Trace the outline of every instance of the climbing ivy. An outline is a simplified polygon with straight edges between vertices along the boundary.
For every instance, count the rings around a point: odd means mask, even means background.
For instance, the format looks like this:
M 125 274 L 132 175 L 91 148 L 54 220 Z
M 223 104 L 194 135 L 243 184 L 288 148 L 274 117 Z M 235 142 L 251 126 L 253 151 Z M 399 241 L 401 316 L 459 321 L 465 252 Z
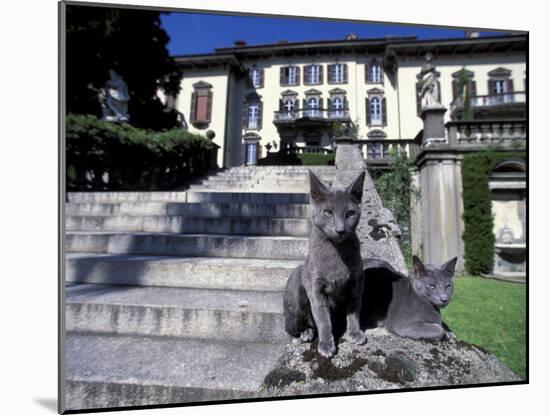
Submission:
M 493 268 L 493 261 L 495 240 L 493 229 L 492 201 L 489 186 L 489 177 L 493 169 L 500 163 L 507 160 L 519 160 L 525 162 L 526 158 L 526 152 L 506 152 L 489 150 L 484 152 L 465 155 L 462 162 L 463 199 L 464 211 L 463 217 L 464 223 L 464 230 L 463 234 L 465 267 L 468 273 L 475 275 L 490 273 Z

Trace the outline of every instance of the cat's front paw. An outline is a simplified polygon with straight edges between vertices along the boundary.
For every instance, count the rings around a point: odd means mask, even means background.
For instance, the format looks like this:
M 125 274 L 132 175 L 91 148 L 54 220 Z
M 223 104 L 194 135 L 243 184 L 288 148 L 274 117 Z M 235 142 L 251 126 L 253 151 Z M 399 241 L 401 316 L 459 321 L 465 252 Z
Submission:
M 318 347 L 318 352 L 323 356 L 327 358 L 331 358 L 335 353 L 336 352 L 336 348 L 333 340 L 329 341 L 331 342 L 321 342 L 320 340 Z
M 360 330 L 356 330 L 356 331 L 349 332 L 348 335 L 353 343 L 360 345 L 365 344 L 367 340 L 366 336 L 364 332 Z
M 301 341 L 304 342 L 312 342 L 315 336 L 315 331 L 313 328 L 309 328 L 301 332 L 300 337 Z

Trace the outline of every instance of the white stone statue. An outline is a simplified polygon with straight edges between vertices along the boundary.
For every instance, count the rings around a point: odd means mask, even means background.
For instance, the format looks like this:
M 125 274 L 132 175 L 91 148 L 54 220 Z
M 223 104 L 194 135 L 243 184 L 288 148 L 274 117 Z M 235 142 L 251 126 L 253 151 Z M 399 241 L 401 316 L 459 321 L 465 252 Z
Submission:
M 127 86 L 123 79 L 113 70 L 109 70 L 110 80 L 107 81 L 105 88 L 104 99 L 102 103 L 103 115 L 103 120 L 118 122 L 126 122 L 129 120 L 128 107 L 129 95 Z
M 421 98 L 421 108 L 428 107 L 437 107 L 441 106 L 439 86 L 439 73 L 435 70 L 435 66 L 432 62 L 433 56 L 430 52 L 425 55 L 426 63 L 422 65 L 421 71 L 417 76 L 420 86 L 418 94 Z

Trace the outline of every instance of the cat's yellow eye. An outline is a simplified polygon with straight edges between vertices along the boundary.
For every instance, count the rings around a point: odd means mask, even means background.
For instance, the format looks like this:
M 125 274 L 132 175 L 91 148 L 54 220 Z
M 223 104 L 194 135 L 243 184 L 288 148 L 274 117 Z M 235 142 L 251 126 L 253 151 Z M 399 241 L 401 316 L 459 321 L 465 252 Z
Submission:
M 330 217 L 334 216 L 333 215 L 332 211 L 327 209 L 326 208 L 323 212 L 325 216 Z
M 356 212 L 352 210 L 348 211 L 346 213 L 346 218 L 348 218 L 356 214 Z

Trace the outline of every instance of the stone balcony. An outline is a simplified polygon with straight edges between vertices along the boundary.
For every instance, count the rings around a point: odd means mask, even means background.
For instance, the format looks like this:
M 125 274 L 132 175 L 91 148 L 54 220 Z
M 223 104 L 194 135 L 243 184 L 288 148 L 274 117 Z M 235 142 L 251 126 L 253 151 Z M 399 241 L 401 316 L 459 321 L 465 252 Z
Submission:
M 525 118 L 526 110 L 526 100 L 527 102 L 526 92 L 523 91 L 489 95 L 478 95 L 470 98 L 470 104 L 473 110 L 473 115 L 475 120 L 494 118 L 492 119 L 519 118 Z M 453 101 L 450 106 L 450 112 L 452 120 L 457 120 L 461 118 L 464 107 L 464 102 L 460 98 Z
M 330 110 L 319 108 L 312 109 L 304 109 L 289 111 L 274 111 L 274 125 L 281 126 L 291 124 L 302 124 L 300 123 L 311 124 L 326 125 L 335 122 L 351 122 L 349 110 L 345 109 L 336 110 L 332 109 Z

